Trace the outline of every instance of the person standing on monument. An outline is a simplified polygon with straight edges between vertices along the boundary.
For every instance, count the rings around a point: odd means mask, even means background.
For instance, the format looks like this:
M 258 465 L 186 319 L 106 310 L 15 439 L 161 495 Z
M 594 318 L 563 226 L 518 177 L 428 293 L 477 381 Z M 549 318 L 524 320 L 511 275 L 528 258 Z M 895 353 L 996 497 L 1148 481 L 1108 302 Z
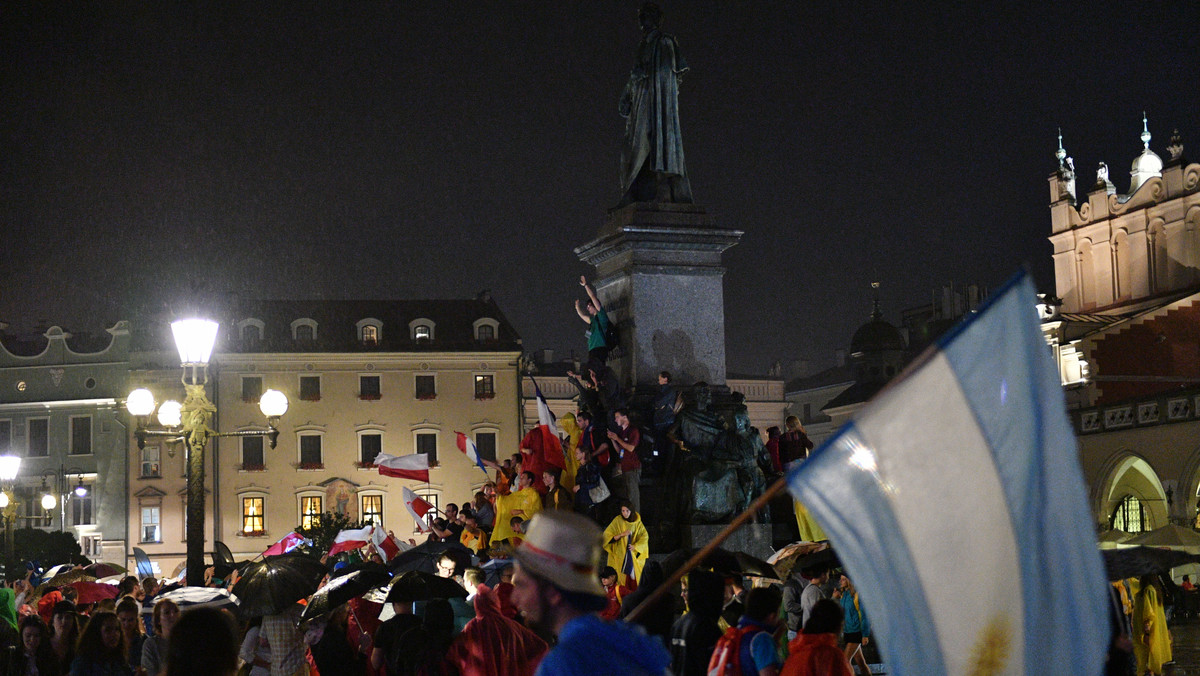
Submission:
M 684 160 L 678 110 L 678 91 L 681 77 L 688 69 L 674 37 L 659 31 L 663 13 L 658 5 L 648 1 L 641 8 L 638 15 L 643 37 L 637 48 L 635 63 L 620 99 L 618 111 L 626 120 L 626 136 L 621 165 L 621 206 L 636 202 L 693 203 Z
M 614 346 L 608 344 L 607 337 L 610 326 L 610 320 L 597 295 L 594 288 L 587 281 L 586 276 L 580 276 L 580 284 L 588 295 L 589 300 L 585 307 L 581 305 L 580 300 L 575 300 L 575 309 L 579 317 L 589 325 L 588 340 L 589 368 L 599 369 L 603 366 L 607 359 L 609 353 Z

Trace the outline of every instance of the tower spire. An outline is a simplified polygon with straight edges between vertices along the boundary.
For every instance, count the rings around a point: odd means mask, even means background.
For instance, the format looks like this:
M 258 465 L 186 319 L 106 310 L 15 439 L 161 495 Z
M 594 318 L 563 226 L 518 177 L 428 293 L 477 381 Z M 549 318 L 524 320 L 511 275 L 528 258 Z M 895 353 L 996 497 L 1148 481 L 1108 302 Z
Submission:
M 1151 135 L 1148 129 L 1148 122 L 1146 112 L 1143 110 L 1143 131 L 1140 136 L 1140 138 L 1144 145 L 1144 149 L 1149 149 L 1149 143 L 1151 139 Z
M 1058 160 L 1060 168 L 1065 168 L 1065 161 L 1067 154 L 1063 146 L 1063 140 L 1061 130 L 1059 126 L 1057 135 L 1058 139 L 1058 147 L 1055 155 Z

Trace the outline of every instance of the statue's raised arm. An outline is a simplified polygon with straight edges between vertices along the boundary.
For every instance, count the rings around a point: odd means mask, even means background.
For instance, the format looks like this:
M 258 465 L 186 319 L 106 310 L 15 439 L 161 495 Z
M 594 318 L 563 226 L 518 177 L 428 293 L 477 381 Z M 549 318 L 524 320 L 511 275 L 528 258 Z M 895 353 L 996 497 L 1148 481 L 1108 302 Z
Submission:
M 634 202 L 659 202 L 692 203 L 692 197 L 684 159 L 678 110 L 679 79 L 688 68 L 680 52 L 675 38 L 661 31 L 662 10 L 655 4 L 647 2 L 642 6 L 639 15 L 643 36 L 636 53 L 635 63 L 619 103 L 619 112 L 626 120 L 626 136 L 621 168 L 622 205 Z

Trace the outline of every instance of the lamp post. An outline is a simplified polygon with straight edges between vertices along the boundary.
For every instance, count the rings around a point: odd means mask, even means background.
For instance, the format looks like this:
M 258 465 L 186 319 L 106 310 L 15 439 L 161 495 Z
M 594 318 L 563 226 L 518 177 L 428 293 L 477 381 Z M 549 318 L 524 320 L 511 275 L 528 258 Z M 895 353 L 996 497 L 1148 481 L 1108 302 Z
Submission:
M 137 420 L 136 435 L 139 449 L 143 448 L 147 437 L 163 438 L 173 442 L 184 442 L 187 451 L 186 524 L 186 549 L 187 585 L 204 586 L 204 534 L 205 514 L 204 507 L 205 449 L 210 438 L 224 436 L 263 436 L 268 438 L 271 448 L 275 448 L 278 436 L 277 421 L 287 411 L 288 401 L 284 394 L 276 390 L 266 390 L 260 400 L 260 409 L 269 422 L 266 429 L 219 433 L 211 427 L 217 408 L 207 397 L 205 387 L 208 380 L 208 366 L 218 330 L 217 322 L 200 319 L 187 319 L 173 322 L 171 326 L 183 369 L 182 380 L 186 393 L 184 402 L 165 401 L 159 406 L 150 391 L 144 388 L 131 391 L 126 402 L 127 409 Z M 156 407 L 160 429 L 148 429 L 149 419 Z
M 9 495 L 18 474 L 21 463 L 21 457 L 9 454 L 0 456 L 0 487 L 4 488 L 0 495 L 0 510 L 2 510 L 5 524 L 5 564 L 11 563 L 14 552 L 14 520 L 16 504 Z
M 71 492 L 76 497 L 81 499 L 87 497 L 89 489 L 83 482 L 83 470 L 78 467 L 67 468 L 61 464 L 59 471 L 51 470 L 42 471 L 43 484 L 42 488 L 41 505 L 51 520 L 52 527 L 53 510 L 58 506 L 60 513 L 60 532 L 65 532 L 65 513 L 66 501 L 70 496 L 67 489 L 72 475 L 77 476 L 77 482 Z M 45 484 L 48 476 L 53 483 L 53 491 Z

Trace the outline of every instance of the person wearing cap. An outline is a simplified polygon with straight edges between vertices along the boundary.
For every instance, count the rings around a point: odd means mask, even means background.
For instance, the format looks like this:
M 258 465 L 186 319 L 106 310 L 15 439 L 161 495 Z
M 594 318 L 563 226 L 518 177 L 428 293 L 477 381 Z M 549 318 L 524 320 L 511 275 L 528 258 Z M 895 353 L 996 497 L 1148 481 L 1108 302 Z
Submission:
M 647 636 L 626 623 L 602 621 L 597 614 L 607 603 L 606 595 L 598 580 L 602 535 L 596 523 L 579 514 L 557 510 L 539 512 L 530 522 L 526 539 L 515 551 L 516 569 L 513 581 L 513 599 L 529 623 L 555 635 L 559 643 L 545 656 L 535 676 L 626 674 L 635 676 L 666 674 L 671 658 L 659 640 Z

